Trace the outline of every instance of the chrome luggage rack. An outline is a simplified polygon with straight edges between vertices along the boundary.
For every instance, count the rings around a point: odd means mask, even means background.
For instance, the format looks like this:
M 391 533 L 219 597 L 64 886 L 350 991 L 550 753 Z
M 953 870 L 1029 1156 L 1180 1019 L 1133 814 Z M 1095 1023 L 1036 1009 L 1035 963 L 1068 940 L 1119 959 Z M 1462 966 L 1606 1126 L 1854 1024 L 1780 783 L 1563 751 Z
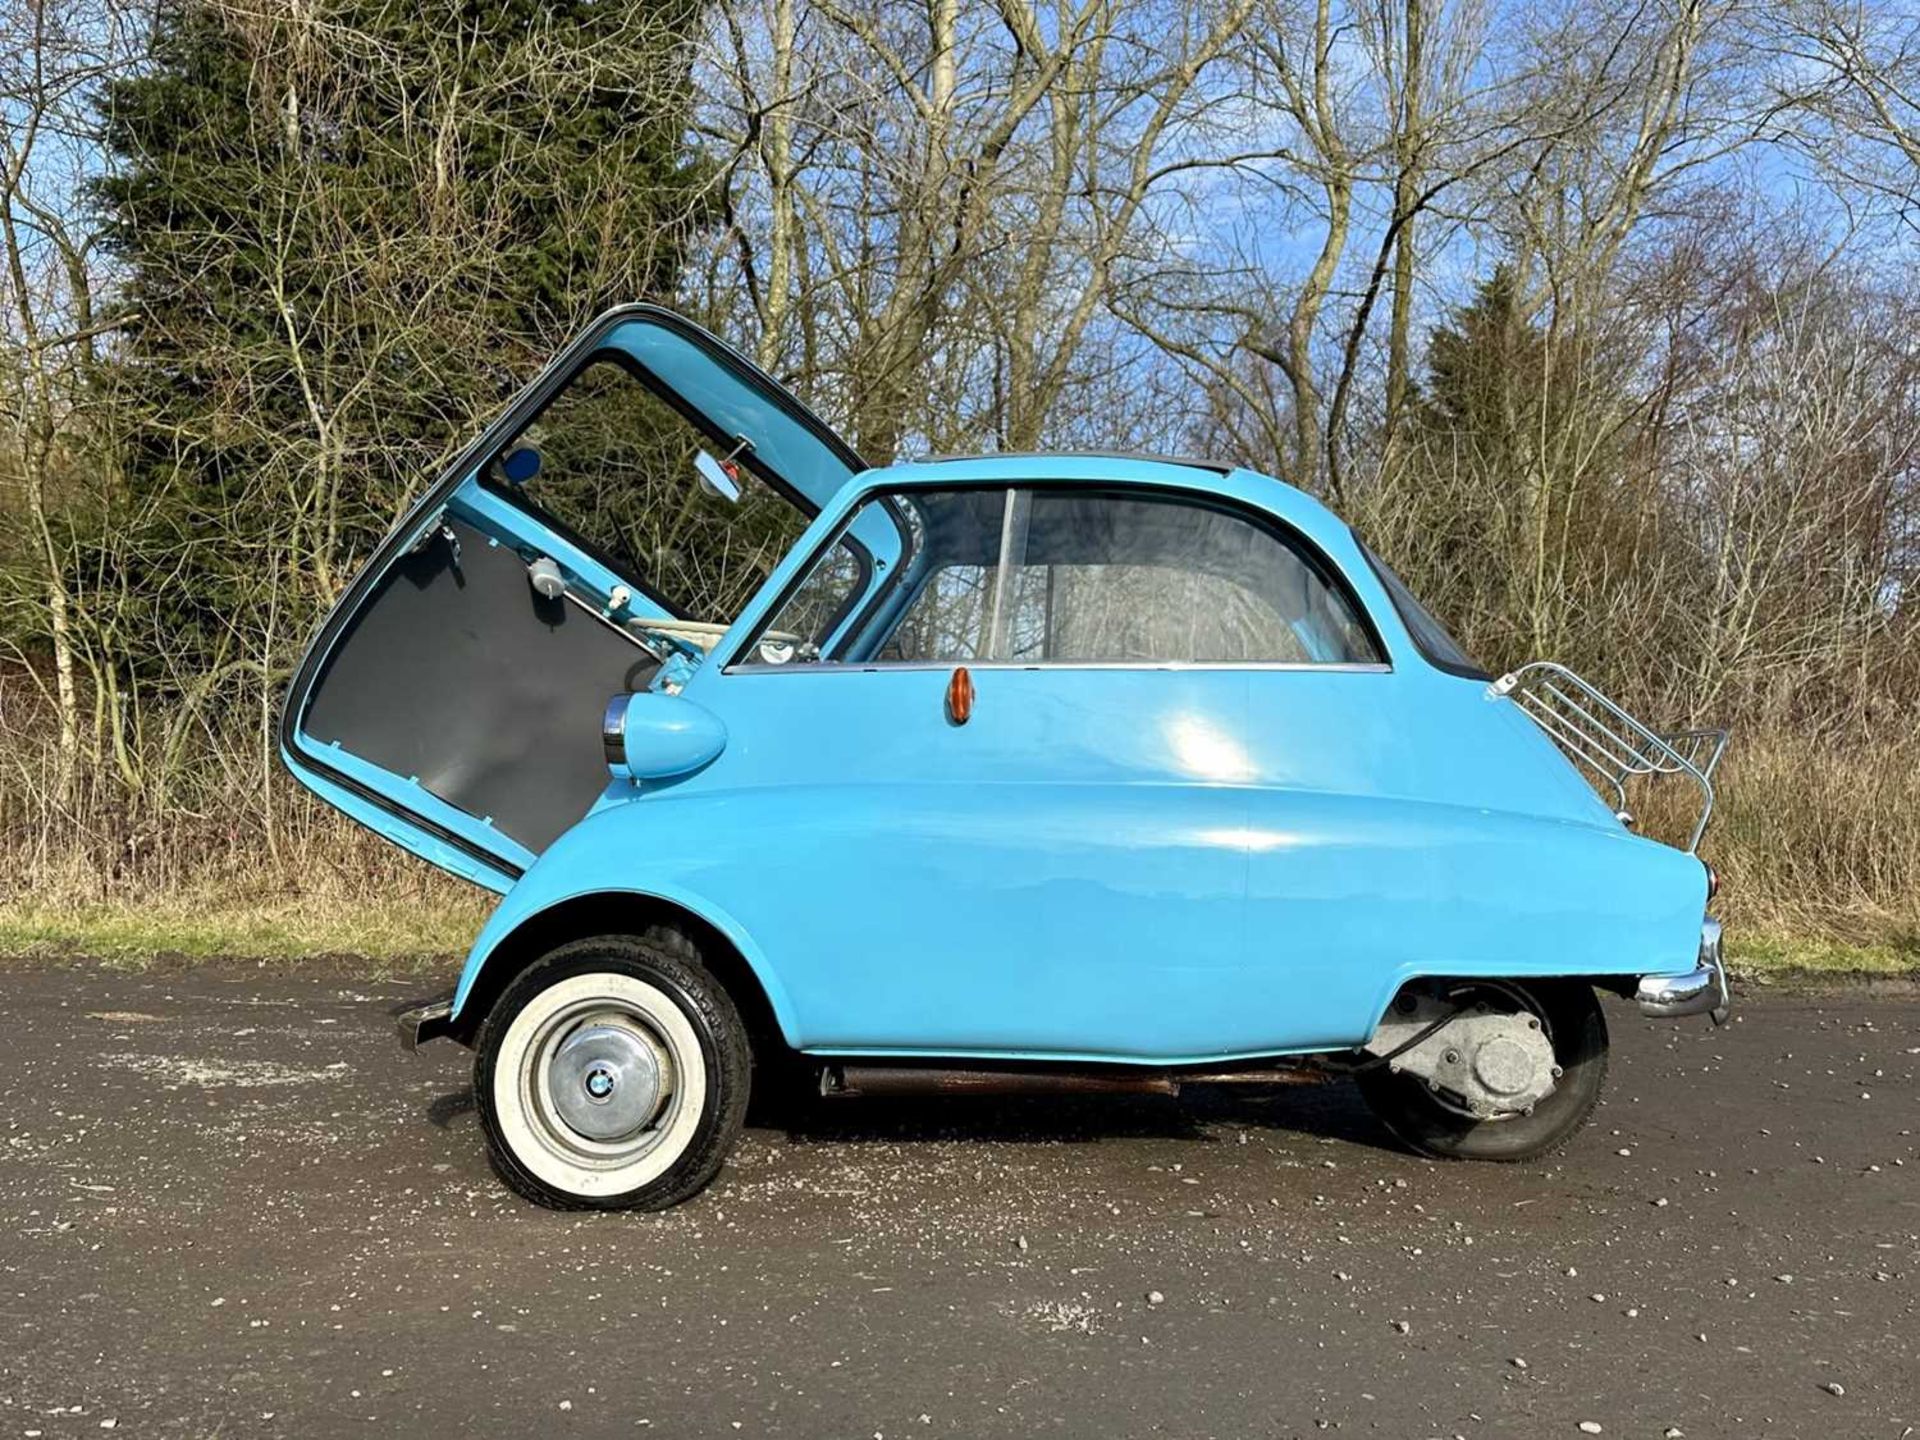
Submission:
M 1653 730 L 1572 671 L 1554 662 L 1531 662 L 1491 683 L 1488 696 L 1511 698 L 1581 769 L 1613 791 L 1616 812 L 1625 823 L 1632 823 L 1627 801 L 1627 782 L 1642 776 L 1683 775 L 1699 787 L 1701 804 L 1685 849 L 1696 852 L 1715 805 L 1712 775 L 1729 741 L 1726 729 L 1698 729 L 1663 732 Z

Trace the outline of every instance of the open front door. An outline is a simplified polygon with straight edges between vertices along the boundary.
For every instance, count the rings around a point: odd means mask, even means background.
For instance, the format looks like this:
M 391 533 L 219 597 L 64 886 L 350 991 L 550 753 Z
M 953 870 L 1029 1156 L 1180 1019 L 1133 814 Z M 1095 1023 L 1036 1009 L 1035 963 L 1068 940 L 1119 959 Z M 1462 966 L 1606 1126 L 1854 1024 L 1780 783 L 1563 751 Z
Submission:
M 307 651 L 287 698 L 281 732 L 284 760 L 303 783 L 371 828 L 452 872 L 503 891 L 554 838 L 586 813 L 607 785 L 599 722 L 609 696 L 684 680 L 826 499 L 862 465 L 854 453 L 785 390 L 711 335 L 666 311 L 636 305 L 604 316 L 527 389 L 409 512 L 346 592 Z

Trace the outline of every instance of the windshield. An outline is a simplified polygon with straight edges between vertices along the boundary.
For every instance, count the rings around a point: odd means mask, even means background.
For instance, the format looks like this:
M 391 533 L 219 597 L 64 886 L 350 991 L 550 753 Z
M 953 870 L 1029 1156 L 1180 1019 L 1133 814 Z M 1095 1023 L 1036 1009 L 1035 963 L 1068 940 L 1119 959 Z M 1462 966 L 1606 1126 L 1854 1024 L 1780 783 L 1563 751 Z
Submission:
M 489 490 L 581 547 L 664 609 L 700 621 L 722 621 L 736 614 L 806 527 L 808 512 L 749 468 L 737 465 L 739 497 L 730 501 L 700 485 L 694 462 L 710 442 L 708 436 L 658 393 L 655 384 L 618 350 L 595 355 L 502 450 L 480 479 Z

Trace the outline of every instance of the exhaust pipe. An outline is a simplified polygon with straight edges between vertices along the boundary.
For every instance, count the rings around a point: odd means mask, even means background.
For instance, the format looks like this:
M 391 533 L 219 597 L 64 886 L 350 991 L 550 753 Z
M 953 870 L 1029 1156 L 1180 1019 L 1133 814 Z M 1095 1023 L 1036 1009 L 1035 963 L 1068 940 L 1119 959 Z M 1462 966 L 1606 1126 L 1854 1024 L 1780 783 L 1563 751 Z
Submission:
M 821 1095 L 833 1098 L 922 1096 L 930 1094 L 994 1096 L 1033 1095 L 1178 1095 L 1180 1081 L 1164 1072 L 1124 1073 L 1062 1069 L 1002 1069 L 852 1064 L 827 1066 L 821 1073 Z
M 1183 1084 L 1280 1086 L 1322 1083 L 1335 1077 L 1336 1071 L 1317 1065 L 1173 1072 L 1150 1070 L 998 1067 L 961 1067 L 871 1064 L 828 1064 L 820 1074 L 820 1094 L 829 1098 L 861 1098 L 939 1095 L 980 1096 L 1180 1095 Z

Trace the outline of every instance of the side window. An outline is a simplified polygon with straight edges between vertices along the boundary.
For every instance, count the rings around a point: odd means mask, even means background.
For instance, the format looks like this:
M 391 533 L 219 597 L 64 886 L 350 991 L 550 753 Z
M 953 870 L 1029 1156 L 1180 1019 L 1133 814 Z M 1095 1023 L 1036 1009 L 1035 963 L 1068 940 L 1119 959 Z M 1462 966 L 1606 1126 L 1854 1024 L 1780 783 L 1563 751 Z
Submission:
M 1361 549 L 1383 586 L 1415 645 L 1429 662 L 1444 671 L 1467 678 L 1491 680 L 1494 676 L 1464 650 L 1442 623 L 1412 592 L 1400 578 L 1368 547 L 1362 544 Z
M 805 528 L 806 518 L 794 505 L 744 468 L 737 466 L 742 495 L 736 504 L 704 489 L 694 470 L 694 455 L 711 444 L 697 428 L 656 395 L 641 375 L 616 358 L 595 358 L 507 445 L 485 474 L 488 486 L 596 555 L 611 569 L 689 619 L 725 621 L 736 614 Z
M 995 658 L 1064 662 L 1173 662 L 1337 664 L 1378 662 L 1381 654 L 1350 603 L 1304 554 L 1269 528 L 1235 511 L 1173 497 L 1104 495 L 1062 490 L 1015 491 L 1004 533 L 1016 548 L 1002 567 L 1005 613 L 995 638 Z
M 1003 550 L 1012 551 L 1001 532 L 1007 518 L 1009 500 L 1022 492 L 994 489 L 947 492 L 923 492 L 897 497 L 914 541 L 911 560 L 903 570 L 904 606 L 884 627 L 886 634 L 866 642 L 875 660 L 882 662 L 979 661 L 995 656 L 995 624 L 1006 620 L 1000 561 Z
M 866 663 L 1217 663 L 1374 664 L 1385 658 L 1356 605 L 1310 551 L 1254 518 L 1202 501 L 1162 495 L 1039 488 L 898 493 L 885 501 L 904 519 L 905 553 L 896 592 L 871 606 L 861 633 L 838 658 Z
M 781 664 L 797 661 L 817 661 L 833 630 L 864 585 L 869 568 L 843 537 L 832 543 L 785 600 L 758 638 L 750 658 L 764 663 Z

